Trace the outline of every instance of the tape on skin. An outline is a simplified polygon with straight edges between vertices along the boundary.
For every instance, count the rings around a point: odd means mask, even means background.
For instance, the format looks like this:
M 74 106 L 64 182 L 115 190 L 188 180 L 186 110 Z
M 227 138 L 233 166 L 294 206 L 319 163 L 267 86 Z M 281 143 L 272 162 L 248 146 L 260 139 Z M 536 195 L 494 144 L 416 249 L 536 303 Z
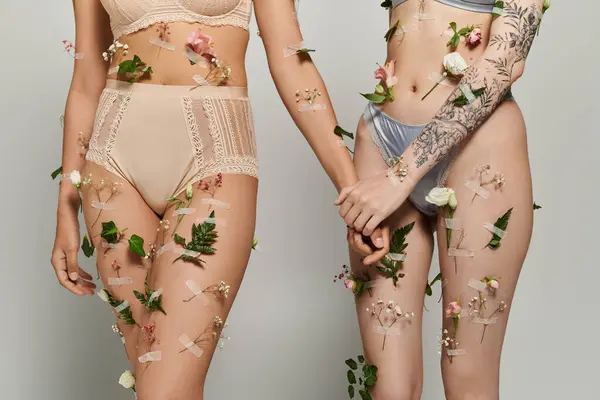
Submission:
M 155 352 L 150 352 L 146 353 L 139 357 L 138 358 L 138 362 L 141 363 L 145 363 L 149 362 L 160 361 L 161 359 L 161 351 L 153 351 Z
M 467 249 L 449 248 L 448 251 L 448 256 L 453 257 L 460 257 L 473 258 L 475 254 L 474 250 L 472 249 Z
M 148 41 L 152 44 L 168 50 L 173 51 L 175 50 L 175 46 L 172 44 L 168 42 L 163 41 L 158 38 L 152 38 Z
M 301 49 L 307 48 L 306 47 L 303 42 L 301 42 L 295 45 L 286 46 L 283 50 L 284 57 L 288 57 L 293 56 L 299 53 Z
M 195 296 L 199 296 L 199 295 L 203 294 L 203 289 L 192 280 L 187 280 L 185 283 L 185 284 Z
M 404 262 L 406 259 L 407 258 L 407 254 L 403 253 L 390 253 L 386 255 L 388 256 L 387 257 L 394 261 Z
M 406 29 L 403 25 L 399 25 L 394 36 L 401 36 L 403 39 L 407 32 L 408 34 L 408 29 Z
M 178 209 L 173 212 L 173 216 L 186 215 L 188 215 L 196 212 L 196 209 L 194 208 L 181 208 L 179 209 Z
M 500 16 L 504 16 L 506 15 L 506 11 L 505 10 L 501 8 L 493 7 L 492 12 L 492 14 L 495 14 Z
M 117 73 L 119 69 L 119 68 L 120 67 L 116 66 L 111 68 L 108 70 L 108 75 L 112 75 Z
M 91 206 L 94 208 L 105 210 L 114 210 L 115 208 L 114 206 L 108 205 L 104 202 L 92 201 Z
M 198 347 L 187 335 L 183 334 L 181 334 L 178 339 L 186 348 L 188 350 L 195 356 L 198 358 L 203 354 L 203 350 Z
M 74 59 L 79 60 L 84 58 L 84 53 L 75 53 Z
M 479 196 L 485 199 L 489 198 L 490 194 L 489 190 L 488 190 L 484 188 L 478 183 L 474 181 L 466 181 L 465 183 L 465 187 L 466 187 L 474 192 Z
M 176 250 L 181 255 L 195 258 L 200 256 L 202 253 L 187 249 L 181 248 Z
M 186 47 L 185 52 L 186 57 L 193 63 L 203 67 L 207 67 L 210 65 L 209 64 L 208 60 L 204 57 L 196 53 L 191 49 L 188 47 Z
M 451 81 L 445 76 L 437 72 L 431 72 L 428 76 L 427 78 L 441 85 L 449 87 L 454 87 L 455 85 L 451 83 Z
M 460 83 L 459 88 L 463 94 L 466 98 L 469 104 L 472 104 L 476 99 L 475 95 L 472 92 L 469 87 L 465 84 L 461 84 Z
M 345 143 L 344 143 L 343 139 L 339 139 L 338 141 L 337 139 L 337 143 L 338 147 L 346 147 Z
M 196 224 L 201 224 L 205 222 L 209 223 L 214 224 L 221 227 L 226 227 L 226 220 L 221 218 L 199 218 L 196 220 Z
M 472 322 L 475 323 L 479 324 L 488 325 L 495 324 L 497 321 L 497 317 L 485 318 L 481 318 L 476 316 L 472 318 Z
M 102 248 L 113 249 L 117 248 L 121 243 L 120 242 L 116 243 L 109 243 L 105 241 L 102 241 L 101 244 Z
M 486 291 L 487 287 L 487 286 L 485 283 L 475 279 L 471 278 L 469 281 L 468 286 L 480 292 L 482 292 Z
M 225 209 L 230 209 L 231 207 L 229 203 L 219 200 L 212 198 L 205 198 L 201 199 L 201 201 L 202 205 L 203 204 L 212 206 Z
M 396 336 L 400 335 L 400 330 L 396 327 L 391 327 L 375 326 L 374 329 L 375 332 L 380 334 L 387 335 L 391 335 Z
M 159 297 L 163 293 L 163 289 L 162 288 L 153 292 L 150 296 L 148 300 L 148 304 L 150 304 Z
M 420 21 L 427 20 L 435 20 L 435 16 L 425 13 L 418 13 L 412 16 L 413 19 L 416 19 Z
M 444 218 L 443 221 L 444 221 L 444 225 L 447 229 L 454 230 L 461 230 L 462 226 L 462 224 L 460 220 L 451 218 Z
M 172 241 L 162 246 L 158 250 L 156 254 L 157 258 L 158 257 L 164 253 L 171 250 L 175 248 L 175 242 Z
M 484 227 L 492 233 L 493 233 L 501 238 L 503 238 L 505 237 L 507 232 L 503 230 L 488 222 L 484 224 Z
M 324 104 L 308 104 L 304 103 L 299 105 L 298 110 L 300 112 L 306 112 L 315 111 L 326 110 L 327 108 L 328 107 Z
M 130 277 L 118 277 L 116 278 L 108 278 L 108 285 L 113 286 L 119 286 L 131 284 L 133 283 L 133 279 Z
M 463 355 L 467 355 L 466 350 L 462 349 L 447 349 L 447 355 L 451 357 Z
M 209 85 L 209 82 L 203 77 L 201 75 L 195 74 L 192 78 L 198 85 L 203 86 Z
M 393 186 L 397 186 L 401 184 L 402 182 L 396 174 L 392 168 L 389 168 L 387 172 L 387 176 L 388 180 L 392 183 Z
M 116 307 L 115 306 L 115 311 L 119 313 L 123 311 L 128 308 L 129 308 L 129 303 L 125 300 Z

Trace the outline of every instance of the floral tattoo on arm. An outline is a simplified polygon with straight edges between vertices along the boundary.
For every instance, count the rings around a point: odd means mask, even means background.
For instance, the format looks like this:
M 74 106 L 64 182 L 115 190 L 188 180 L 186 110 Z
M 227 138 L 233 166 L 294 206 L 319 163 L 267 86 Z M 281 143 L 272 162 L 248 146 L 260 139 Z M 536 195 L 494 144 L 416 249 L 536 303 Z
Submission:
M 461 80 L 457 88 L 444 103 L 440 110 L 413 143 L 413 153 L 417 168 L 427 164 L 431 159 L 436 163 L 440 161 L 460 142 L 487 120 L 487 119 L 502 101 L 509 90 L 515 65 L 525 60 L 530 50 L 541 20 L 541 11 L 535 2 L 527 7 L 517 0 L 505 2 L 505 14 L 502 18 L 504 25 L 502 32 L 492 35 L 489 42 L 489 47 L 502 52 L 493 58 L 483 58 L 469 68 Z M 472 104 L 464 105 L 455 101 L 463 95 L 461 88 L 467 87 L 472 90 L 483 89 Z

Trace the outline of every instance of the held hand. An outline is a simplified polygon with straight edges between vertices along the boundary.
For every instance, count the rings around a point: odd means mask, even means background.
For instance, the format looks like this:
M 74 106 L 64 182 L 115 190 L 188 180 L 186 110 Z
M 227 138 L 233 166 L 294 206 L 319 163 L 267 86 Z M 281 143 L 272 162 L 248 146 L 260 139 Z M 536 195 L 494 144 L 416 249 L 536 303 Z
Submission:
M 66 205 L 59 205 L 56 236 L 54 246 L 52 253 L 51 262 L 53 266 L 58 280 L 61 285 L 76 295 L 82 296 L 86 294 L 93 296 L 96 286 L 92 281 L 92 276 L 78 266 L 77 256 L 80 242 L 79 225 L 77 217 L 77 209 L 65 204 Z
M 378 225 L 401 206 L 411 193 L 413 186 L 406 178 L 402 183 L 397 176 L 393 175 L 389 178 L 386 172 L 361 181 L 353 186 L 342 189 L 335 205 L 340 206 L 340 215 L 345 221 L 347 226 L 352 227 L 355 231 L 360 232 L 365 236 L 371 236 Z
M 386 225 L 376 228 L 372 235 L 368 238 L 357 232 L 353 228 L 348 227 L 347 239 L 351 249 L 355 251 L 364 257 L 363 262 L 364 265 L 372 265 L 377 263 L 390 252 L 390 242 L 389 227 Z

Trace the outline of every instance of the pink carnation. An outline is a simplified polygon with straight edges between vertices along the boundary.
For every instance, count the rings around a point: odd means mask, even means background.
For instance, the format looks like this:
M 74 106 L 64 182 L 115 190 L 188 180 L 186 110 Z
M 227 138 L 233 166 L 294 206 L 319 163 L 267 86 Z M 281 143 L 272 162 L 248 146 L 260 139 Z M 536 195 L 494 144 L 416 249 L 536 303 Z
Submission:
M 495 280 L 496 279 L 492 279 L 488 281 L 488 285 L 492 288 L 496 290 L 499 289 L 500 286 L 499 281 Z
M 477 45 L 481 42 L 482 38 L 482 33 L 480 29 L 475 27 L 467 37 L 466 39 L 468 44 L 472 46 L 476 46 Z
M 384 82 L 388 88 L 393 87 L 399 80 L 394 76 L 395 72 L 395 60 L 392 60 L 383 66 L 379 65 L 378 69 L 374 72 L 374 78 Z
M 450 303 L 449 303 L 445 310 L 446 316 L 447 317 L 455 317 L 460 316 L 460 314 L 462 310 L 462 308 L 458 302 L 454 301 Z
M 351 279 L 346 279 L 344 282 L 345 287 L 349 290 L 353 292 L 355 291 L 356 287 L 356 281 L 355 281 Z
M 213 47 L 214 43 L 211 37 L 202 33 L 201 29 L 197 29 L 197 30 L 191 33 L 187 40 L 187 45 L 192 51 L 201 56 L 209 58 L 216 58 L 216 53 Z

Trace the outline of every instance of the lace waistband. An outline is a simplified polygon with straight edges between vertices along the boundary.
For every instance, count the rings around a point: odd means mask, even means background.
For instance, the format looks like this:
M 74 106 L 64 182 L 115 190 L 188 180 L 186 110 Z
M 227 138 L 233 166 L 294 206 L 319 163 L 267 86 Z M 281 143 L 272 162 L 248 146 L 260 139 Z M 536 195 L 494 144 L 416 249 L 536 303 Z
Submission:
M 108 79 L 106 83 L 106 88 L 123 92 L 132 93 L 148 93 L 163 97 L 175 97 L 204 98 L 208 97 L 212 98 L 235 99 L 248 99 L 248 89 L 245 87 L 221 86 L 198 86 L 162 85 L 138 83 L 129 83 L 124 81 L 120 81 L 112 79 Z

